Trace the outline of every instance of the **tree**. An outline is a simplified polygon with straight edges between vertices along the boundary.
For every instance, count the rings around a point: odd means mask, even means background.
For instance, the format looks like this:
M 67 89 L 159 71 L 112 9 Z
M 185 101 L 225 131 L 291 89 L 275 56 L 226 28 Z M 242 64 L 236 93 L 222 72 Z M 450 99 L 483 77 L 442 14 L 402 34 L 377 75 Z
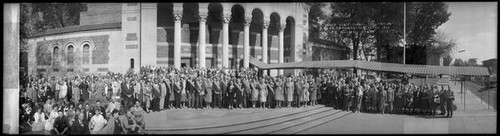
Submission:
M 21 48 L 25 50 L 29 48 L 26 44 L 28 37 L 41 32 L 51 29 L 61 28 L 70 26 L 79 25 L 79 18 L 80 12 L 86 10 L 86 5 L 82 3 L 21 3 L 21 9 L 20 26 L 21 24 L 20 33 L 20 37 L 22 44 Z
M 409 46 L 407 53 L 406 59 L 407 64 L 426 64 L 426 58 L 420 55 L 427 53 L 428 49 L 432 49 L 436 41 L 432 39 L 436 33 L 436 29 L 441 25 L 446 22 L 451 14 L 447 10 L 448 6 L 442 2 L 420 2 L 416 3 L 408 3 L 407 6 L 407 36 L 407 46 Z M 448 49 L 443 51 L 449 51 Z
M 430 55 L 445 56 L 450 56 L 452 51 L 456 49 L 456 39 L 452 37 L 450 37 L 445 33 L 441 31 L 437 31 L 437 33 L 433 35 L 429 42 L 431 43 L 427 46 L 426 53 L 426 55 Z
M 28 63 L 28 50 L 30 47 L 27 42 L 28 38 L 38 33 L 43 32 L 49 29 L 53 29 L 66 27 L 75 25 L 79 25 L 80 12 L 86 10 L 86 5 L 82 3 L 21 3 L 20 6 L 20 53 L 20 66 L 25 69 L 20 71 L 24 73 L 27 69 Z
M 331 33 L 332 37 L 338 37 L 337 41 L 341 41 L 345 43 L 349 43 L 353 48 L 353 59 L 358 61 L 358 54 L 360 46 L 363 40 L 365 40 L 370 37 L 369 26 L 374 24 L 371 19 L 371 15 L 374 9 L 370 5 L 374 3 L 332 3 L 331 6 L 332 10 L 332 14 L 330 19 L 328 23 L 333 26 L 340 27 L 340 29 L 330 29 L 326 30 Z
M 457 59 L 456 59 L 453 65 L 456 66 L 466 66 L 467 65 L 466 62 L 459 58 Z
M 375 39 L 376 55 L 377 61 L 384 62 L 400 62 L 392 58 L 400 58 L 395 56 L 390 56 L 392 51 L 396 50 L 400 50 L 399 47 L 403 38 L 404 15 L 403 11 L 404 7 L 403 3 L 376 3 L 372 5 L 375 9 L 373 15 L 373 19 L 376 24 L 385 24 L 385 26 L 377 27 L 373 35 Z
M 322 14 L 311 11 L 324 12 L 315 8 L 311 8 L 310 17 L 311 32 L 318 33 L 324 33 L 328 39 L 343 45 L 352 46 L 353 58 L 357 61 L 359 48 L 367 60 L 367 55 L 374 55 L 369 51 L 374 48 L 377 61 L 386 62 L 402 62 L 403 48 L 399 46 L 402 42 L 403 36 L 404 16 L 403 3 L 380 2 L 374 3 L 361 3 L 351 2 L 347 3 L 343 3 L 331 3 L 330 9 L 332 13 L 328 18 L 319 18 L 314 14 Z M 406 23 L 407 33 L 407 54 L 406 59 L 409 64 L 425 64 L 425 58 L 420 56 L 425 53 L 428 46 L 432 43 L 431 38 L 436 32 L 437 27 L 446 22 L 451 14 L 447 12 L 447 5 L 441 2 L 414 2 L 412 3 L 406 3 L 406 14 L 407 19 Z M 317 25 L 314 22 L 322 22 L 324 19 L 326 23 L 321 25 Z M 344 27 L 338 30 L 338 26 Z M 315 28 L 319 26 L 320 30 Z

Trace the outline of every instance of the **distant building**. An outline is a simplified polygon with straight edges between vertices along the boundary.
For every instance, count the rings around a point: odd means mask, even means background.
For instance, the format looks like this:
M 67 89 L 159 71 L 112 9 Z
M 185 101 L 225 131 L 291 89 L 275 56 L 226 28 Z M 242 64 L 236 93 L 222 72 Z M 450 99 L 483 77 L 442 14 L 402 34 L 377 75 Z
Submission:
M 490 59 L 483 61 L 482 60 L 482 65 L 485 67 L 487 67 L 491 75 L 495 77 L 497 76 L 497 59 L 495 58 L 491 59 Z
M 309 40 L 312 51 L 312 53 L 311 57 L 312 61 L 335 60 L 348 60 L 349 58 L 350 48 L 341 45 L 331 41 L 320 39 L 311 38 Z
M 80 25 L 44 31 L 34 35 L 27 40 L 30 47 L 28 57 L 29 74 L 44 74 L 73 72 L 96 73 L 115 72 L 124 73 L 129 70 L 138 72 L 140 67 L 151 65 L 155 66 L 190 67 L 223 67 L 230 68 L 249 67 L 249 58 L 257 58 L 266 63 L 298 62 L 311 59 L 312 49 L 323 48 L 314 44 L 308 52 L 301 51 L 309 44 L 308 13 L 301 3 L 88 3 L 86 11 L 80 12 Z M 298 70 L 284 70 L 285 73 L 298 73 Z M 338 47 L 323 46 L 334 51 Z M 343 57 L 333 57 L 333 59 L 340 59 Z M 273 75 L 277 75 L 275 70 Z
M 471 58 L 468 60 L 468 64 L 473 66 L 477 66 L 478 65 L 477 60 L 478 62 L 478 58 Z

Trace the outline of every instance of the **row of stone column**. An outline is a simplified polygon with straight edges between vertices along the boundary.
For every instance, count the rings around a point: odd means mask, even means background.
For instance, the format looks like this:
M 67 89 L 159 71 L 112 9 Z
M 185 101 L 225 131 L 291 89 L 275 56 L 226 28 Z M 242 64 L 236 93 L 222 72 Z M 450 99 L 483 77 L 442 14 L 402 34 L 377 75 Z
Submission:
M 182 9 L 174 9 L 173 15 L 175 20 L 174 31 L 174 68 L 180 68 L 181 58 L 181 31 Z M 199 12 L 199 54 L 198 62 L 200 63 L 199 68 L 206 68 L 206 61 L 205 47 L 206 49 L 205 37 L 206 33 L 205 32 L 206 23 L 208 15 L 208 9 L 200 9 Z M 227 68 L 229 59 L 228 57 L 229 47 L 229 23 L 231 19 L 231 11 L 223 11 L 223 25 L 222 60 L 222 67 Z M 249 36 L 250 26 L 252 19 L 251 15 L 246 14 L 244 24 L 244 48 L 243 67 L 248 69 L 249 65 L 250 52 L 249 41 Z M 262 38 L 262 59 L 264 63 L 268 63 L 268 47 L 267 38 L 268 28 L 270 23 L 269 20 L 264 19 L 263 23 Z M 285 22 L 281 20 L 279 31 L 278 63 L 283 63 L 284 59 L 284 37 L 283 32 L 286 26 Z M 284 72 L 280 69 L 279 73 L 281 76 Z

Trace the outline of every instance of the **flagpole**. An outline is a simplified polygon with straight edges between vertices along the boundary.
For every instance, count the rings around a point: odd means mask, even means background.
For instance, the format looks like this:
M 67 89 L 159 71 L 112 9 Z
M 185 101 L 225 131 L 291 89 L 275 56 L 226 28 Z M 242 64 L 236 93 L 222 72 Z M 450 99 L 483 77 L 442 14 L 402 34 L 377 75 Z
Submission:
M 403 44 L 403 64 L 406 64 L 405 60 L 406 58 L 406 2 L 404 2 L 404 27 L 403 31 L 404 29 Z

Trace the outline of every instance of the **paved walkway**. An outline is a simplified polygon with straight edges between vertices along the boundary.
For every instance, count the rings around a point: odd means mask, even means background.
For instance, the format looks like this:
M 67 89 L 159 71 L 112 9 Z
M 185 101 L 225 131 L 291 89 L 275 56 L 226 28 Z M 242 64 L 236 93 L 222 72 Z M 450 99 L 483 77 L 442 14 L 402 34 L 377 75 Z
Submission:
M 229 110 L 227 109 L 179 109 L 167 110 L 159 112 L 153 112 L 146 115 L 145 119 L 148 124 L 147 128 L 158 130 L 187 129 L 194 128 L 211 127 L 222 126 L 260 120 L 282 116 L 309 110 L 316 108 L 324 107 L 321 105 L 316 106 L 311 106 L 304 108 L 286 108 L 276 109 L 246 108 Z
M 456 99 L 454 103 L 456 107 L 453 118 L 443 118 L 442 116 L 428 117 L 404 115 L 384 114 L 375 114 L 369 113 L 351 114 L 344 117 L 307 130 L 301 132 L 298 134 L 380 134 L 427 134 L 472 133 L 496 133 L 496 126 L 497 115 L 496 110 L 490 109 L 488 111 L 488 106 L 485 102 L 481 103 L 481 99 L 468 90 L 464 94 L 460 93 L 460 86 L 452 84 L 451 87 L 455 94 Z

